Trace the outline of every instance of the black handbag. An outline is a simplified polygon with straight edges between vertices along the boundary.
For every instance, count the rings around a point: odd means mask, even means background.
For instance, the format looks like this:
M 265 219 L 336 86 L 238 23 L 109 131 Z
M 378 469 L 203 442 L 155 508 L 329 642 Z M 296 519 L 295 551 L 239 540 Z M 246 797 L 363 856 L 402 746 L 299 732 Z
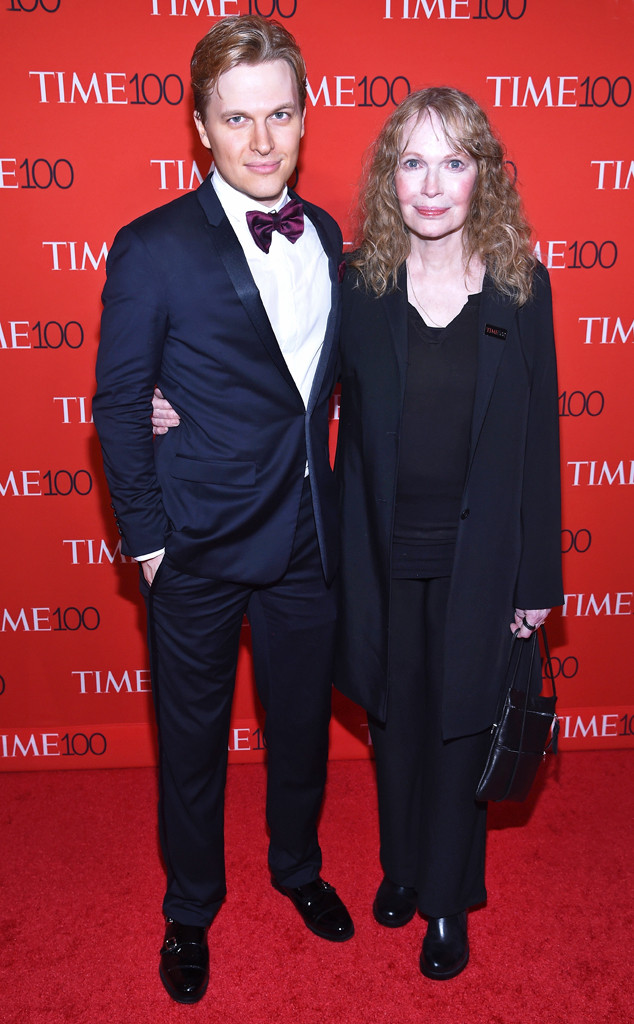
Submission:
M 546 666 L 546 674 L 552 686 L 552 696 L 532 695 L 530 683 L 538 649 L 537 630 L 529 639 L 513 638 L 506 677 L 495 720 L 491 730 L 492 737 L 486 764 L 476 790 L 476 798 L 481 801 L 524 800 L 529 792 L 547 749 L 556 754 L 559 725 L 555 712 L 557 696 L 545 627 L 539 629 L 542 636 Z

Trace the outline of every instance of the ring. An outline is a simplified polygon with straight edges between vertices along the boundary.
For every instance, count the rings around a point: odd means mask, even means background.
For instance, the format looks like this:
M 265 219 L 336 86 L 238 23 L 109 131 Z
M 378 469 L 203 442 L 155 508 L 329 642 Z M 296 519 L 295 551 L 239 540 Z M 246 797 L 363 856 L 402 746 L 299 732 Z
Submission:
M 537 625 L 528 623 L 525 616 L 524 615 L 522 622 L 523 626 L 529 630 L 533 632 L 536 628 L 537 630 Z

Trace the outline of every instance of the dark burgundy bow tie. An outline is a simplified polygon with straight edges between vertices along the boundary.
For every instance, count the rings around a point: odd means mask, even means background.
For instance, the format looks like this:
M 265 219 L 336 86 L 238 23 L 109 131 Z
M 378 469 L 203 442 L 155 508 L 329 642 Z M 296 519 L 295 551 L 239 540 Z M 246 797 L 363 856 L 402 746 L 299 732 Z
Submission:
M 246 213 L 247 222 L 252 236 L 256 244 L 265 253 L 269 253 L 273 230 L 279 231 L 293 244 L 302 235 L 304 228 L 304 216 L 302 203 L 298 200 L 294 199 L 288 202 L 279 213 L 266 213 L 259 211 L 250 211 Z

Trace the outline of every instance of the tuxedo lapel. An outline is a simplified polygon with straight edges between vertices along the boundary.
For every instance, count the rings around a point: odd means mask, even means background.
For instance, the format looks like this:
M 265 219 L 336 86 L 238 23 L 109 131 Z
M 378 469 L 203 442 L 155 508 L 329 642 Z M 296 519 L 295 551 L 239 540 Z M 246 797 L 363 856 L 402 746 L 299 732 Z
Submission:
M 309 217 L 316 230 L 328 260 L 329 274 L 331 287 L 330 298 L 330 308 L 321 353 L 316 369 L 307 406 L 307 413 L 310 415 L 318 399 L 327 369 L 338 341 L 338 336 L 340 316 L 340 297 L 339 264 L 342 258 L 342 253 L 337 250 L 327 232 L 317 209 L 310 204 L 304 203 L 305 216 Z M 289 189 L 289 194 L 294 198 L 300 198 L 293 193 Z
M 298 394 L 296 386 L 279 346 L 241 246 L 234 232 L 211 183 L 211 178 L 207 178 L 200 187 L 197 194 L 209 223 L 211 240 L 219 257 L 223 264 L 236 292 L 242 303 L 257 334 L 266 348 L 271 358 L 285 380 Z
M 478 365 L 472 422 L 470 463 L 472 461 L 489 405 L 501 358 L 508 338 L 512 331 L 517 310 L 515 303 L 509 298 L 502 296 L 494 287 L 489 279 L 485 277 L 480 306 L 478 340 Z

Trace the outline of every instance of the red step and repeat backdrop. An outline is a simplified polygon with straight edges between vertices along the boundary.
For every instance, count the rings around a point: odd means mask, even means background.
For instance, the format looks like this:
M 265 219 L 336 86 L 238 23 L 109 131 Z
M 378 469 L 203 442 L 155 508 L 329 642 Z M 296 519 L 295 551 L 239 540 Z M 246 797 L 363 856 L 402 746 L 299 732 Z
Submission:
M 487 109 L 508 150 L 534 228 L 536 252 L 551 271 L 559 352 L 566 606 L 550 618 L 565 749 L 634 746 L 631 652 L 634 581 L 631 536 L 634 483 L 634 437 L 631 427 L 634 304 L 632 287 L 634 167 L 633 94 L 634 5 L 628 0 L 325 0 L 4 0 L 0 17 L 4 55 L 0 71 L 4 111 L 0 159 L 0 203 L 4 228 L 0 346 L 2 433 L 0 468 L 2 567 L 0 666 L 0 769 L 13 770 L 152 764 L 156 753 L 137 566 L 121 555 L 90 414 L 106 253 L 118 226 L 198 185 L 210 165 L 193 129 L 187 64 L 195 43 L 219 17 L 251 11 L 279 19 L 295 34 L 306 55 L 309 77 L 307 122 L 297 186 L 302 194 L 332 211 L 352 241 L 354 196 L 364 152 L 390 109 L 410 90 L 429 84 L 451 84 L 469 92 Z M 230 742 L 230 760 L 255 761 L 263 758 L 262 715 L 253 694 L 248 629 L 245 625 Z M 335 695 L 331 755 L 339 759 L 370 756 L 363 711 Z M 338 398 L 332 405 L 334 448 Z

